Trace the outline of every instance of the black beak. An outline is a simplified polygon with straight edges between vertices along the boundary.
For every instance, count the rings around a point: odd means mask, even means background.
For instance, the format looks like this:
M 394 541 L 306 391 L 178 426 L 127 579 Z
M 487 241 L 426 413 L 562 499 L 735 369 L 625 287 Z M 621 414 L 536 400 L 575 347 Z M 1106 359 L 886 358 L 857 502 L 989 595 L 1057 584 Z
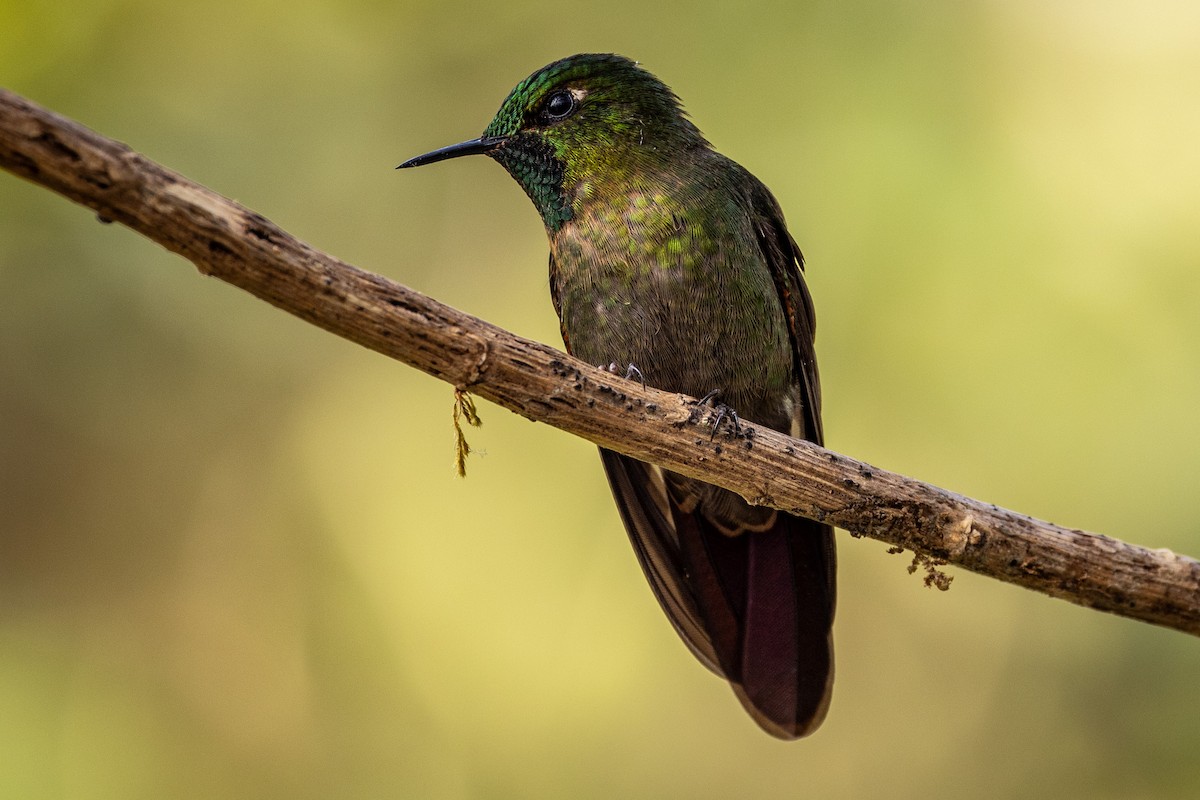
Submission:
M 456 157 L 475 154 L 486 154 L 506 142 L 506 137 L 482 137 L 477 139 L 467 141 L 441 148 L 408 160 L 398 166 L 397 169 L 421 166 Z

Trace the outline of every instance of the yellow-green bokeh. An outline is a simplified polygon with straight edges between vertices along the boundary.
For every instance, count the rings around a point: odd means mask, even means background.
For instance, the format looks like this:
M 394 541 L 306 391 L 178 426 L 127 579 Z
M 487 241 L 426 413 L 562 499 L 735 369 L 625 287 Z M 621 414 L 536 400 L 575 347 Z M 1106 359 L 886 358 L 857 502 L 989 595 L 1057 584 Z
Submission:
M 1190 637 L 1099 614 L 957 571 L 949 594 L 926 591 L 880 543 L 841 536 L 838 681 L 829 720 L 813 739 L 784 745 L 762 734 L 677 640 L 638 572 L 590 445 L 485 404 L 467 481 L 453 475 L 450 387 L 320 332 L 196 271 L 167 252 L 36 187 L 0 173 L 0 796 L 17 798 L 912 797 L 1192 798 L 1200 794 L 1200 643 Z M 810 262 L 830 447 L 1043 518 L 1196 555 L 1200 428 L 1200 6 L 1190 2 L 1018 2 L 593 4 L 416 2 L 0 0 L 0 82 L 257 209 L 310 243 L 526 335 L 557 344 L 540 223 L 518 187 L 486 158 L 395 174 L 399 160 L 479 133 L 514 81 L 571 51 L 614 50 L 639 59 L 674 87 L 709 138 L 774 189 Z

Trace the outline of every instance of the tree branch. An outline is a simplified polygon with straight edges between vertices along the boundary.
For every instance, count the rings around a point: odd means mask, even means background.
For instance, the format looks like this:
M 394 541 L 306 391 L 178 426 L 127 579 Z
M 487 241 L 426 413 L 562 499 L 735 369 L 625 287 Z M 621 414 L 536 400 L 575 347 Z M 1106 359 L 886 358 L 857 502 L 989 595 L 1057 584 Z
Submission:
M 1152 550 L 1037 520 L 893 473 L 762 427 L 744 423 L 745 439 L 713 438 L 686 398 L 620 379 L 547 346 L 517 336 L 379 276 L 355 268 L 292 237 L 265 218 L 161 166 L 126 147 L 8 91 L 0 90 L 0 166 L 96 211 L 101 220 L 119 222 L 192 261 L 203 274 L 215 276 L 328 331 L 410 365 L 530 419 L 545 422 L 607 448 L 731 489 L 753 502 L 809 517 L 989 576 L 1094 608 L 1200 636 L 1200 562 L 1167 550 Z

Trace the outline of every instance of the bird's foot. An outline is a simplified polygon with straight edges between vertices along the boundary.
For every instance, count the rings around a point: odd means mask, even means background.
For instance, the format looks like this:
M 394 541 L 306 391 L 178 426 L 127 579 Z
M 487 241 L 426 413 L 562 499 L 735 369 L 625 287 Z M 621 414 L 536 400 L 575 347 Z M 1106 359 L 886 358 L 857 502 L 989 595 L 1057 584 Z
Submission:
M 691 422 L 698 422 L 702 415 L 702 408 L 707 406 L 712 410 L 707 419 L 711 426 L 710 442 L 725 422 L 729 424 L 729 434 L 734 438 L 741 438 L 743 434 L 739 416 L 733 408 L 718 401 L 722 392 L 718 389 L 711 391 L 703 397 L 691 403 L 695 406 Z
M 623 376 L 627 380 L 632 380 L 636 379 L 641 385 L 644 390 L 647 384 L 644 376 L 640 369 L 635 365 L 631 363 L 624 368 Z M 607 366 L 599 364 L 598 368 L 611 374 L 616 375 L 622 374 L 621 369 L 616 362 L 610 362 Z

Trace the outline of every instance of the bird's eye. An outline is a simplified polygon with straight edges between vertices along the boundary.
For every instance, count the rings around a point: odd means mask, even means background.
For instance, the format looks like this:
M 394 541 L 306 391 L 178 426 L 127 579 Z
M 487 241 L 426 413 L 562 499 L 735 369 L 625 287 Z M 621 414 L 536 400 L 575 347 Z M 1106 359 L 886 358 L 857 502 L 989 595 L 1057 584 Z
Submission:
M 568 117 L 577 109 L 577 101 L 572 93 L 564 90 L 556 92 L 549 97 L 543 107 L 544 114 L 549 121 L 559 121 Z

